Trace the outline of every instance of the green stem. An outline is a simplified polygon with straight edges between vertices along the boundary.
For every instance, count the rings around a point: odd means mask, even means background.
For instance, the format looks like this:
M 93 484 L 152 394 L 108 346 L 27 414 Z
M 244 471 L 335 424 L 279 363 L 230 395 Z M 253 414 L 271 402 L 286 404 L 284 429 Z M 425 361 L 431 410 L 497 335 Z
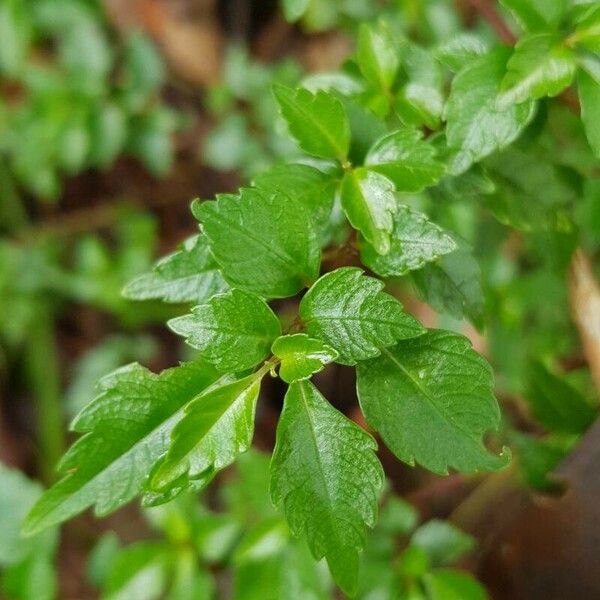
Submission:
M 24 228 L 28 225 L 28 217 L 22 203 L 20 195 L 8 168 L 4 160 L 0 159 L 0 223 L 4 229 L 14 232 Z
M 55 339 L 54 325 L 50 311 L 43 305 L 36 311 L 29 328 L 29 338 L 26 343 L 25 354 L 26 367 L 28 379 L 36 404 L 39 458 L 38 462 L 41 476 L 45 483 L 51 483 L 54 479 L 55 466 L 63 452 L 64 447 L 62 413 L 60 403 L 60 372 Z
M 24 355 L 26 374 L 36 406 L 39 458 L 38 463 L 41 476 L 46 483 L 50 483 L 54 478 L 54 470 L 64 448 L 62 413 L 60 402 L 60 371 L 55 342 L 54 324 L 52 312 L 41 299 L 29 326 L 29 336 L 25 343 Z M 0 158 L 0 209 L 1 223 L 7 231 L 18 234 L 29 226 L 29 219 L 16 185 L 5 161 Z

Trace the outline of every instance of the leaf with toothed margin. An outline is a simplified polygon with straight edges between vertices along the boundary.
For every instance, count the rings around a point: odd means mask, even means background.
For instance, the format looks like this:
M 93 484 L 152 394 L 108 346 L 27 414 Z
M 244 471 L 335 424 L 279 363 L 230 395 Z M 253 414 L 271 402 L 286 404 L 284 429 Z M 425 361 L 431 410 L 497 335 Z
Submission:
M 285 397 L 283 409 L 277 429 L 276 444 L 271 464 L 271 496 L 274 504 L 282 506 L 291 530 L 296 535 L 305 537 L 315 558 L 325 557 L 335 580 L 346 593 L 353 594 L 358 581 L 359 554 L 365 543 L 366 526 L 373 527 L 376 521 L 378 496 L 384 479 L 382 467 L 375 453 L 377 446 L 372 437 L 330 405 L 310 382 L 305 381 L 291 384 Z
M 162 258 L 156 263 L 151 272 L 140 275 L 127 284 L 123 291 L 124 297 L 134 300 L 144 300 L 159 299 L 165 302 L 177 303 L 194 302 L 199 303 L 219 293 L 226 291 L 229 287 L 223 278 L 215 261 L 210 253 L 207 237 L 200 235 L 196 235 L 184 241 L 177 251 Z
M 63 478 L 43 494 L 29 514 L 24 525 L 25 532 L 31 534 L 68 519 L 94 504 L 96 515 L 103 516 L 121 507 L 142 491 L 144 483 L 154 464 L 168 450 L 171 431 L 182 415 L 184 406 L 216 380 L 218 375 L 212 367 L 201 362 L 191 362 L 164 371 L 157 375 L 137 364 L 126 366 L 104 377 L 99 384 L 99 394 L 74 420 L 72 430 L 84 434 L 68 451 L 57 467 Z
M 347 116 L 341 102 L 333 95 L 320 90 L 314 94 L 304 88 L 293 89 L 276 83 L 273 87 L 273 92 L 279 106 L 281 114 L 287 123 L 289 131 L 303 150 L 309 154 L 320 157 L 337 159 L 341 161 L 345 160 L 349 149 L 350 141 L 350 130 Z
M 357 361 L 364 360 L 379 355 L 382 348 L 393 345 L 396 341 L 421 335 L 425 332 L 422 326 L 411 316 L 404 312 L 402 305 L 392 296 L 383 292 L 384 284 L 380 280 L 363 275 L 361 269 L 353 267 L 343 267 L 328 273 L 321 277 L 304 296 L 300 304 L 299 312 L 309 335 L 321 339 L 336 350 L 339 354 L 337 361 L 343 364 L 354 365 Z
M 374 143 L 370 149 L 365 159 L 366 168 L 381 174 L 393 182 L 396 190 L 400 192 L 417 192 L 438 182 L 444 174 L 446 169 L 443 163 L 436 159 L 436 150 L 432 144 L 423 139 L 423 135 L 418 129 L 406 128 L 385 135 Z
M 412 270 L 418 269 L 444 255 L 456 250 L 457 246 L 452 237 L 440 227 L 429 220 L 427 216 L 406 206 L 400 206 L 394 216 L 394 228 L 391 234 L 391 247 L 389 253 L 382 257 L 369 244 L 361 248 L 361 261 L 381 277 L 401 276 Z
M 457 74 L 452 83 L 451 92 L 445 108 L 447 124 L 446 133 L 449 149 L 456 151 L 449 165 L 450 174 L 457 175 L 463 173 L 474 163 L 513 142 L 529 122 L 534 113 L 534 102 L 530 100 L 518 105 L 512 105 L 502 109 L 497 106 L 497 99 L 502 79 L 506 71 L 506 63 L 511 51 L 505 48 L 499 48 L 472 61 Z
M 319 236 L 321 243 L 327 242 L 329 238 L 330 216 L 333 208 L 337 182 L 334 176 L 323 172 L 309 165 L 284 163 L 276 165 L 254 177 L 253 184 L 258 188 L 272 192 L 282 193 L 289 196 L 303 206 L 309 214 L 312 223 Z
M 231 286 L 247 290 L 265 298 L 281 298 L 293 296 L 318 276 L 320 264 L 320 245 L 310 214 L 305 207 L 283 193 L 255 188 L 242 188 L 239 195 L 227 194 L 217 196 L 217 200 L 212 202 L 194 203 L 191 208 L 194 215 L 201 222 L 203 231 L 208 237 L 211 251 L 221 268 L 225 278 Z
M 421 269 L 411 272 L 412 278 L 418 294 L 437 311 L 448 314 L 457 319 L 469 318 L 478 328 L 482 325 L 485 299 L 480 266 L 466 243 L 462 239 L 457 239 L 458 248 L 454 251 L 444 255 L 434 262 L 427 263 Z
M 500 423 L 500 411 L 493 393 L 494 383 L 492 369 L 485 359 L 474 351 L 469 340 L 463 336 L 443 330 L 430 330 L 424 335 L 414 339 L 401 341 L 396 346 L 382 350 L 381 356 L 358 364 L 357 373 L 357 389 L 361 408 L 369 425 L 378 431 L 388 448 L 401 460 L 411 465 L 418 464 L 438 474 L 447 474 L 449 468 L 468 473 L 486 470 L 496 470 L 506 465 L 509 459 L 507 451 L 498 456 L 492 453 L 485 446 L 482 438 L 486 432 L 497 429 Z
M 519 104 L 528 100 L 541 98 L 545 96 L 556 96 L 565 88 L 570 85 L 577 70 L 577 63 L 575 51 L 565 46 L 560 35 L 543 33 L 522 37 L 516 45 L 513 54 L 507 64 L 507 72 L 501 84 L 501 91 L 497 99 L 497 105 L 499 109 L 504 109 L 512 105 Z
M 149 488 L 158 491 L 170 488 L 174 482 L 185 476 L 189 479 L 203 478 L 208 474 L 212 477 L 215 472 L 231 464 L 238 455 L 246 451 L 251 445 L 254 429 L 254 415 L 264 369 L 238 380 L 209 389 L 186 407 L 185 415 L 173 430 L 171 444 L 167 453 L 152 476 Z
M 221 372 L 239 372 L 253 367 L 267 357 L 271 344 L 282 332 L 279 319 L 262 299 L 254 294 L 236 289 L 226 293 L 215 296 L 205 303 L 194 307 L 191 314 L 178 317 L 169 321 L 169 327 L 176 333 L 185 337 L 188 344 L 201 351 L 203 359 L 212 364 Z

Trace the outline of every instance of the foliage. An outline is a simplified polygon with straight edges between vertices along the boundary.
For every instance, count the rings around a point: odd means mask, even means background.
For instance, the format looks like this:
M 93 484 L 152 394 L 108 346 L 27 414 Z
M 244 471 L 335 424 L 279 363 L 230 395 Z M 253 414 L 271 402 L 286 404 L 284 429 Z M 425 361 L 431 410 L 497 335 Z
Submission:
M 154 539 L 123 546 L 113 533 L 108 534 L 98 542 L 90 557 L 88 572 L 93 583 L 102 590 L 102 598 L 164 597 L 170 600 L 223 597 L 218 591 L 219 581 L 215 574 L 224 569 L 232 577 L 232 600 L 255 600 L 311 597 L 322 599 L 331 597 L 333 584 L 323 562 L 315 561 L 306 547 L 292 535 L 285 520 L 272 505 L 266 491 L 269 467 L 268 457 L 253 450 L 240 457 L 236 470 L 221 486 L 216 509 L 202 496 L 199 501 L 192 495 L 183 494 L 170 504 L 144 510 L 145 517 L 155 531 Z M 473 539 L 447 522 L 433 519 L 417 527 L 418 517 L 414 507 L 389 494 L 383 506 L 380 522 L 370 537 L 365 554 L 361 558 L 361 573 L 357 597 L 365 600 L 373 595 L 398 598 L 431 598 L 445 600 L 448 587 L 463 600 L 486 598 L 485 591 L 466 573 L 450 567 L 474 546 Z M 332 538 L 324 540 L 326 544 L 336 545 Z M 354 535 L 346 528 L 342 535 Z
M 205 105 L 214 121 L 214 125 L 202 141 L 202 157 L 205 164 L 220 170 L 238 170 L 248 178 L 259 174 L 273 162 L 299 156 L 296 144 L 287 137 L 273 116 L 275 112 L 275 101 L 269 91 L 274 80 L 287 85 L 295 85 L 301 76 L 301 68 L 294 60 L 286 59 L 269 65 L 254 61 L 243 46 L 231 45 L 225 53 L 221 82 L 208 89 L 205 101 Z
M 12 175 L 26 190 L 43 199 L 57 199 L 61 192 L 60 175 L 73 175 L 89 167 L 107 169 L 122 152 L 134 155 L 155 175 L 164 174 L 170 167 L 173 150 L 170 135 L 177 125 L 178 117 L 161 103 L 158 93 L 164 82 L 164 69 L 161 58 L 149 39 L 140 32 L 131 33 L 117 51 L 113 48 L 99 3 L 76 0 L 62 1 L 57 12 L 53 1 L 7 0 L 0 8 L 0 75 L 6 94 L 6 103 L 0 104 L 0 152 Z
M 310 76 L 297 88 L 277 81 L 272 90 L 281 120 L 298 149 L 295 159 L 262 170 L 246 188 L 191 205 L 201 232 L 125 289 L 130 298 L 192 303 L 191 312 L 168 323 L 199 353 L 182 364 L 155 374 L 134 363 L 101 379 L 98 396 L 74 418 L 73 429 L 82 434 L 58 465 L 62 478 L 36 502 L 24 525 L 31 536 L 93 505 L 98 515 L 107 514 L 139 495 L 146 506 L 166 503 L 186 490 L 200 490 L 251 447 L 262 380 L 270 374 L 288 385 L 269 471 L 271 499 L 286 517 L 252 535 L 287 548 L 266 569 L 289 571 L 280 561 L 306 550 L 286 535 L 302 537 L 314 558 L 326 560 L 334 580 L 347 595 L 364 595 L 370 560 L 390 561 L 393 543 L 367 535 L 367 528 L 395 528 L 393 512 L 377 524 L 378 503 L 384 480 L 375 440 L 325 398 L 309 378 L 333 362 L 356 368 L 358 403 L 368 426 L 399 460 L 442 474 L 499 470 L 508 463 L 512 443 L 525 477 L 536 487 L 547 487 L 549 471 L 598 413 L 593 399 L 555 368 L 562 356 L 572 355 L 577 343 L 569 320 L 564 280 L 575 247 L 598 251 L 597 186 L 589 182 L 597 171 L 598 139 L 595 99 L 600 89 L 597 3 L 554 3 L 550 12 L 532 0 L 503 2 L 522 30 L 513 48 L 500 43 L 481 25 L 466 33 L 449 8 L 442 29 L 429 1 L 423 3 L 423 20 L 402 22 L 401 11 L 356 28 L 356 50 L 337 72 Z M 470 545 L 466 538 L 447 526 L 433 523 L 416 530 L 385 582 L 394 598 L 485 598 L 485 593 L 470 577 L 444 567 Z M 115 561 L 107 593 L 116 597 L 123 586 L 138 585 L 124 565 L 137 564 L 157 590 L 163 590 L 169 552 L 154 544 L 142 544 Z M 503 425 L 496 395 L 525 397 L 546 435 L 535 437 L 516 433 L 509 420 Z M 436 321 L 447 329 L 425 327 L 411 313 L 417 304 L 412 290 L 439 314 Z M 313 7 L 329 2 L 285 2 L 287 16 L 306 19 Z M 467 321 L 487 334 L 486 359 L 464 334 L 483 344 Z M 317 582 L 314 574 L 286 583 L 302 597 L 306 581 Z M 581 117 L 571 113 L 575 81 L 581 99 Z M 244 594 L 260 583 L 244 571 Z M 248 542 L 247 556 L 264 551 Z M 253 139 L 239 156 L 251 156 Z M 408 299 L 406 310 L 395 295 Z
M 20 527 L 23 518 L 42 492 L 42 488 L 19 471 L 10 469 L 0 463 L 0 592 L 16 600 L 52 600 L 56 592 L 56 582 L 53 564 L 57 541 L 57 529 L 50 529 L 26 540 L 21 536 Z

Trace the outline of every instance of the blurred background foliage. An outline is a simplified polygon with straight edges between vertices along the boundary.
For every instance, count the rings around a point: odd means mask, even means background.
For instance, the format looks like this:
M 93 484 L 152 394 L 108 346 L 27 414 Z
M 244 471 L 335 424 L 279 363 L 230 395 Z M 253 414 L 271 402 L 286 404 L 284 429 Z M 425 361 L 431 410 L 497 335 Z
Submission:
M 13 599 L 92 598 L 215 598 L 329 598 L 334 592 L 327 573 L 290 534 L 268 500 L 266 457 L 253 451 L 202 497 L 184 496 L 171 505 L 141 510 L 130 506 L 102 524 L 83 516 L 65 527 L 24 542 L 16 525 L 40 492 L 40 484 L 54 481 L 54 466 L 65 445 L 67 421 L 92 398 L 98 376 L 134 359 L 160 370 L 185 356 L 186 350 L 159 323 L 183 309 L 154 302 L 132 303 L 121 295 L 122 287 L 195 231 L 187 206 L 193 197 L 232 191 L 271 164 L 300 156 L 277 113 L 270 89 L 273 82 L 328 88 L 334 71 L 351 51 L 358 23 L 384 17 L 397 36 L 409 41 L 397 111 L 404 123 L 433 128 L 440 118 L 446 81 L 443 68 L 458 70 L 461 58 L 454 48 L 486 48 L 496 35 L 469 2 L 442 0 L 358 0 L 248 1 L 0 0 L 0 462 L 0 529 L 0 592 Z M 507 493 L 530 499 L 559 488 L 551 470 L 571 452 L 595 418 L 598 399 L 572 318 L 574 288 L 567 285 L 569 264 L 577 244 L 595 259 L 600 254 L 600 189 L 598 163 L 588 145 L 580 120 L 564 105 L 542 100 L 538 114 L 517 143 L 461 176 L 402 200 L 463 237 L 463 249 L 433 268 L 393 282 L 393 291 L 424 323 L 465 332 L 493 364 L 506 418 L 500 440 L 512 446 L 516 458 L 503 493 L 474 479 L 453 476 L 447 480 L 393 463 L 379 524 L 364 556 L 359 598 L 389 598 L 390 581 L 409 598 L 485 599 L 483 588 L 464 569 L 475 571 L 500 598 L 521 596 L 500 595 L 506 582 L 487 564 L 499 555 L 499 528 L 477 530 L 480 544 L 445 520 L 473 526 L 473 506 Z M 347 63 L 334 84 L 350 86 L 343 99 L 364 150 L 381 131 L 381 101 L 368 90 L 353 90 L 352 65 Z M 270 449 L 282 390 L 267 385 L 268 404 L 257 425 L 257 448 Z M 354 384 L 341 366 L 322 382 L 339 408 L 347 409 Z M 455 295 L 432 294 L 431 281 L 453 281 Z M 508 9 L 500 7 L 504 19 L 516 32 L 520 27 Z M 419 90 L 425 90 L 440 106 L 421 104 Z M 462 286 L 469 286 L 469 301 L 460 298 Z M 435 49 L 435 62 L 423 48 Z

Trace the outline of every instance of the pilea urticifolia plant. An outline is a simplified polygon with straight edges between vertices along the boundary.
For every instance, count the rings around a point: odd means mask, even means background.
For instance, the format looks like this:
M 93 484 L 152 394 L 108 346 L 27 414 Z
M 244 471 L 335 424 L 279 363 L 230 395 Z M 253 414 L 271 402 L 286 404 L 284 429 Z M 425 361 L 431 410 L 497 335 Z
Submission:
M 349 596 L 357 592 L 359 556 L 369 529 L 377 523 L 378 498 L 384 479 L 374 435 L 400 460 L 442 474 L 499 470 L 511 460 L 505 436 L 489 437 L 501 424 L 492 368 L 461 332 L 427 328 L 392 294 L 409 279 L 423 300 L 439 311 L 483 328 L 489 323 L 479 268 L 466 234 L 474 214 L 492 214 L 502 225 L 502 233 L 484 241 L 498 250 L 510 234 L 546 249 L 566 264 L 577 246 L 588 242 L 589 229 L 576 227 L 576 200 L 597 166 L 600 144 L 600 4 L 596 2 L 505 0 L 506 17 L 515 21 L 511 30 L 493 9 L 492 19 L 499 41 L 487 31 L 456 35 L 430 48 L 411 41 L 397 17 L 359 26 L 355 51 L 339 71 L 312 75 L 297 89 L 275 84 L 272 91 L 290 136 L 304 153 L 300 161 L 278 164 L 256 175 L 251 185 L 208 201 L 193 201 L 192 210 L 201 231 L 124 290 L 127 298 L 193 304 L 192 311 L 169 321 L 169 327 L 199 351 L 197 358 L 156 374 L 135 363 L 102 378 L 97 397 L 73 420 L 73 430 L 82 434 L 58 465 L 63 478 L 42 495 L 28 516 L 24 529 L 32 534 L 94 506 L 97 515 L 107 515 L 139 495 L 144 505 L 164 504 L 186 489 L 200 489 L 250 447 L 262 381 L 277 376 L 287 385 L 270 466 L 270 495 L 295 535 L 304 539 L 315 558 L 325 557 L 334 580 Z M 338 411 L 310 379 L 333 362 L 355 368 L 358 403 L 371 434 Z M 581 433 L 596 413 L 585 397 L 555 418 L 545 403 L 538 416 L 552 432 Z M 539 399 L 554 376 L 542 365 L 536 365 Z M 568 125 L 572 147 L 562 148 L 565 131 L 555 124 Z M 493 265 L 496 284 L 504 278 L 501 262 Z M 286 2 L 287 8 L 299 14 L 306 2 Z M 477 203 L 477 211 L 464 211 L 465 203 Z M 590 146 L 582 140 L 579 113 Z

